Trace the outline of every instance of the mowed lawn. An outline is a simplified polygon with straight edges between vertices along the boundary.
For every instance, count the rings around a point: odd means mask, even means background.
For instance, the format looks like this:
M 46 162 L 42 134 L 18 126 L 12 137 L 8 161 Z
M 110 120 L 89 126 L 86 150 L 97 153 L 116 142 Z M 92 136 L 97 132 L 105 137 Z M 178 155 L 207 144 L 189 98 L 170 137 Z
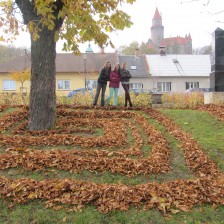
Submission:
M 10 124 L 1 129 L 0 163 L 0 176 L 11 180 L 27 178 L 39 181 L 63 180 L 68 179 L 100 184 L 107 184 L 124 185 L 132 187 L 149 183 L 167 183 L 177 180 L 192 180 L 198 177 L 196 173 L 187 166 L 180 142 L 164 125 L 144 111 L 139 110 L 89 109 L 63 107 L 59 108 L 61 116 L 54 132 L 36 134 L 30 133 L 26 130 L 27 115 L 14 114 L 22 108 L 10 108 L 0 112 L 0 120 L 3 127 L 5 123 L 3 121 L 9 113 L 18 117 L 10 123 L 12 118 L 6 119 Z M 32 224 L 75 223 L 79 224 L 90 223 L 98 224 L 115 223 L 163 224 L 168 223 L 181 224 L 188 223 L 203 224 L 224 223 L 224 205 L 213 203 L 205 203 L 194 205 L 188 212 L 176 208 L 168 209 L 164 213 L 156 203 L 154 208 L 145 208 L 144 203 L 137 206 L 131 204 L 127 211 L 121 211 L 117 209 L 106 210 L 90 203 L 75 208 L 68 203 L 52 206 L 46 206 L 46 200 L 33 197 L 26 201 L 20 203 L 12 201 L 23 189 L 16 188 L 14 184 L 10 187 L 15 187 L 14 195 L 7 197 L 0 193 L 0 223 Z M 222 174 L 224 170 L 224 122 L 219 120 L 214 116 L 205 111 L 189 110 L 159 109 L 158 112 L 173 120 L 175 124 L 185 132 L 190 134 L 208 156 L 215 164 Z M 170 170 L 162 171 L 167 168 L 162 167 L 160 172 L 145 173 L 140 169 L 137 173 L 132 170 L 129 174 L 127 167 L 111 164 L 107 166 L 95 158 L 108 158 L 108 164 L 110 159 L 119 158 L 143 159 L 151 156 L 153 145 L 157 142 L 149 142 L 147 133 L 145 132 L 143 120 L 149 124 L 155 131 L 161 132 L 161 142 L 165 141 L 170 150 L 169 159 Z M 66 164 L 54 165 L 48 159 L 43 165 L 37 161 L 42 159 L 41 155 L 44 151 L 49 152 L 53 150 L 68 150 L 77 154 L 84 152 L 83 159 L 90 158 L 94 160 L 95 167 L 89 166 L 87 162 L 83 166 L 80 158 L 80 166 L 75 168 L 70 163 L 68 167 Z M 28 160 L 26 165 L 20 164 L 20 156 L 33 158 L 30 165 Z M 64 141 L 65 134 L 69 136 L 78 136 L 75 144 L 68 138 Z M 27 137 L 27 141 L 16 142 L 19 138 Z M 7 157 L 8 152 L 18 165 L 14 166 L 11 157 Z M 38 143 L 31 142 L 31 136 L 37 139 Z M 37 160 L 32 150 L 39 152 Z M 133 153 L 128 154 L 127 149 L 132 149 Z M 120 140 L 116 142 L 116 136 L 120 136 Z M 134 151 L 138 147 L 141 153 Z M 107 156 L 102 154 L 108 150 Z M 8 160 L 1 159 L 4 155 Z M 12 138 L 19 135 L 18 139 Z M 0 187 L 4 186 L 0 182 Z

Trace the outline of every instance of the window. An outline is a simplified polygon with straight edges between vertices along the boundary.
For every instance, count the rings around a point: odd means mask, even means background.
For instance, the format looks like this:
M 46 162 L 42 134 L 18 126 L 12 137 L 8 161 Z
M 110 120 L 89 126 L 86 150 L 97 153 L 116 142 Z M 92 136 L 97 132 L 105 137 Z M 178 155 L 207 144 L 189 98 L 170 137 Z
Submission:
M 97 85 L 97 80 L 86 80 L 86 86 L 87 88 L 96 89 Z
M 143 88 L 143 84 L 141 83 L 130 83 L 130 89 L 142 89 Z
M 186 90 L 189 89 L 195 88 L 199 88 L 199 82 L 186 82 Z
M 70 90 L 70 80 L 58 80 L 58 90 Z
M 131 70 L 137 70 L 137 67 L 135 66 L 131 66 Z
M 157 89 L 161 92 L 170 92 L 171 90 L 171 82 L 157 82 Z
M 16 82 L 13 80 L 3 80 L 3 90 L 16 90 Z

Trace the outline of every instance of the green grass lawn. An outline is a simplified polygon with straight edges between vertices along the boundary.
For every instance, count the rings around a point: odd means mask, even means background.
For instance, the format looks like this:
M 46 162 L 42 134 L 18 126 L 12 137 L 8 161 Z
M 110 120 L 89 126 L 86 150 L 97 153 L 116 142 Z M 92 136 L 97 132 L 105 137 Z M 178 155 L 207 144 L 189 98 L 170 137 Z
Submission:
M 127 211 L 114 211 L 104 214 L 97 211 L 95 206 L 88 205 L 79 212 L 67 212 L 66 207 L 56 211 L 45 207 L 44 201 L 34 200 L 24 204 L 16 204 L 2 198 L 0 201 L 0 224 L 41 224 L 68 223 L 87 224 L 91 223 L 96 224 L 150 224 L 186 224 L 224 224 L 224 206 L 204 204 L 200 206 L 195 206 L 188 212 L 180 212 L 176 214 L 168 213 L 165 217 L 161 212 L 156 209 L 145 210 L 141 207 L 137 208 L 132 207 Z M 172 170 L 166 173 L 161 174 L 141 175 L 130 177 L 120 174 L 107 171 L 101 172 L 84 170 L 78 173 L 71 173 L 68 171 L 48 168 L 38 171 L 25 170 L 20 167 L 0 170 L 0 176 L 4 176 L 8 178 L 17 179 L 26 177 L 38 180 L 71 178 L 75 180 L 81 180 L 99 183 L 134 185 L 146 183 L 153 181 L 161 183 L 179 179 L 188 180 L 196 177 L 186 166 L 183 153 L 179 147 L 180 143 L 169 133 L 166 128 L 154 120 L 144 113 L 136 111 L 144 116 L 150 124 L 162 133 L 171 148 L 170 163 Z M 192 134 L 193 138 L 201 145 L 203 149 L 218 166 L 221 171 L 224 172 L 224 122 L 218 121 L 215 117 L 210 115 L 206 112 L 202 112 L 193 110 L 174 110 L 162 109 L 161 112 L 172 119 L 185 131 Z M 136 125 L 142 135 L 144 145 L 142 149 L 144 156 L 150 155 L 151 147 L 147 142 L 147 138 L 140 124 Z M 76 150 L 80 150 L 80 146 L 71 147 L 71 146 L 58 147 L 39 147 L 47 150 L 51 148 Z M 129 128 L 127 134 L 128 144 L 132 145 L 134 141 Z M 103 130 L 97 130 L 97 136 L 103 135 Z M 6 114 L 6 112 L 0 112 L 0 118 Z M 120 148 L 114 147 L 111 151 L 118 151 Z M 5 148 L 1 147 L 0 153 L 4 153 Z M 7 133 L 8 136 L 13 128 L 12 126 Z M 35 147 L 37 151 L 40 148 Z
M 212 160 L 214 160 L 221 170 L 224 171 L 224 122 L 217 120 L 214 116 L 210 115 L 206 112 L 204 112 L 193 110 L 163 110 L 162 112 L 174 119 L 177 124 L 182 128 L 188 132 L 191 133 L 195 140 L 197 140 L 209 155 Z

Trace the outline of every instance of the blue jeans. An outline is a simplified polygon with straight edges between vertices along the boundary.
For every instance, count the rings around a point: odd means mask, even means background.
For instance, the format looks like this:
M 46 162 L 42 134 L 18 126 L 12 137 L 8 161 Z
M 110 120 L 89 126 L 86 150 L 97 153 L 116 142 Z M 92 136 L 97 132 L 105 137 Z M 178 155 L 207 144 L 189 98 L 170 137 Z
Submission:
M 105 97 L 105 93 L 107 85 L 107 83 L 105 83 L 97 82 L 97 86 L 96 93 L 93 103 L 93 105 L 96 105 L 99 97 L 100 92 L 101 90 L 101 106 L 104 106 L 105 102 L 104 101 Z
M 113 96 L 114 94 L 114 98 L 113 105 L 116 106 L 117 105 L 118 93 L 119 88 L 114 88 L 110 87 L 109 90 L 109 95 L 107 99 L 105 100 L 106 104 Z

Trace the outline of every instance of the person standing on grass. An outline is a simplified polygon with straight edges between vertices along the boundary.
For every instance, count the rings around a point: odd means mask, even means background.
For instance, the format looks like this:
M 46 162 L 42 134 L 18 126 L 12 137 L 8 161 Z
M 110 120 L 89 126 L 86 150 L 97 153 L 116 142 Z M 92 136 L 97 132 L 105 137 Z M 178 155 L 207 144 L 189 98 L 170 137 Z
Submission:
M 101 69 L 100 72 L 97 83 L 96 94 L 93 102 L 93 106 L 96 106 L 101 91 L 101 106 L 104 106 L 105 104 L 105 93 L 107 85 L 107 81 L 109 81 L 111 69 L 111 65 L 110 61 L 107 61 Z
M 111 71 L 110 76 L 109 91 L 109 95 L 105 102 L 107 103 L 114 95 L 114 99 L 113 104 L 115 106 L 117 105 L 118 93 L 119 88 L 119 84 L 121 80 L 120 71 L 120 66 L 117 62 L 117 64 L 115 64 L 114 69 Z
M 132 104 L 129 91 L 130 85 L 129 79 L 133 77 L 131 76 L 130 72 L 126 69 L 126 62 L 124 62 L 123 61 L 121 70 L 120 72 L 121 76 L 121 80 L 122 86 L 125 92 L 125 105 L 123 106 L 127 107 L 127 103 L 129 103 L 129 106 L 132 107 Z

